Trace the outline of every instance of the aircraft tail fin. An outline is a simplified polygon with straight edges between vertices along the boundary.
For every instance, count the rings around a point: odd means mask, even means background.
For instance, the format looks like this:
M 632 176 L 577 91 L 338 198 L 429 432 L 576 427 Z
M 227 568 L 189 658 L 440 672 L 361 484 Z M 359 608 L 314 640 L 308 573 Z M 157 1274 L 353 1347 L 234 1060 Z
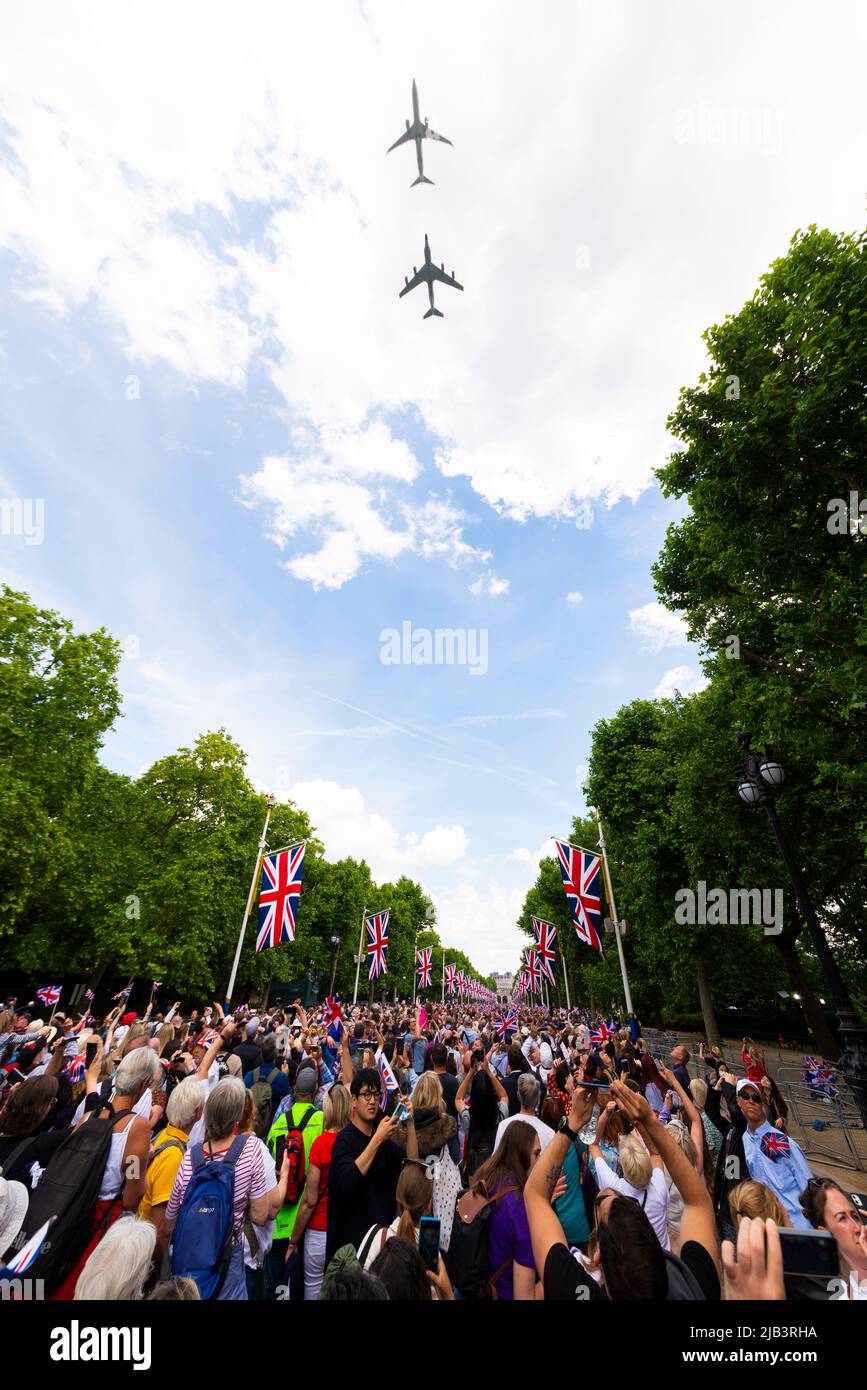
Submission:
M 434 182 L 433 180 L 421 174 L 411 185 L 413 187 L 423 183 L 432 185 Z
M 422 316 L 426 319 L 432 316 L 444 317 L 443 313 L 434 307 L 432 307 Z

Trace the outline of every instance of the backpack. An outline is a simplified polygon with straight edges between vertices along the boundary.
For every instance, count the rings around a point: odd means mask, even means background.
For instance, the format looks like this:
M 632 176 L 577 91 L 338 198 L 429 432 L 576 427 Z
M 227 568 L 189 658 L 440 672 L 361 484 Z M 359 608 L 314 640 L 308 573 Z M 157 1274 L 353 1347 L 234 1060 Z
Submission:
M 191 1151 L 192 1171 L 178 1214 L 172 1245 L 171 1272 L 174 1277 L 190 1277 L 197 1283 L 202 1301 L 217 1298 L 226 1279 L 233 1250 L 235 1166 L 249 1137 L 243 1134 L 237 1136 L 221 1161 L 205 1160 L 203 1146 L 197 1143 Z
M 76 1130 L 72 1131 L 51 1157 L 39 1183 L 31 1194 L 25 1221 L 13 1246 L 18 1250 L 48 1222 L 52 1223 L 34 1262 L 28 1268 L 29 1277 L 44 1280 L 49 1291 L 61 1283 L 73 1269 L 92 1237 L 93 1218 L 117 1121 L 129 1115 L 130 1111 L 119 1111 L 103 1119 L 98 1111 Z M 105 1214 L 103 1228 L 107 1223 L 112 1208 L 111 1204 Z
M 311 1104 L 297 1125 L 292 1119 L 291 1110 L 287 1116 L 287 1127 L 285 1152 L 289 1160 L 289 1168 L 285 1200 L 288 1205 L 294 1204 L 300 1197 L 304 1185 L 306 1172 L 306 1155 L 303 1138 L 303 1132 L 316 1110 Z
M 511 1265 L 511 1258 L 494 1274 L 490 1275 L 489 1248 L 490 1222 L 494 1206 L 503 1196 L 519 1191 L 516 1187 L 504 1188 L 492 1198 L 488 1196 L 483 1187 L 473 1189 L 464 1189 L 456 1199 L 446 1266 L 452 1283 L 464 1299 L 483 1299 L 496 1298 L 495 1283 Z
M 267 1078 L 262 1076 L 262 1067 L 257 1067 L 253 1073 L 253 1083 L 251 1091 L 255 1114 L 254 1131 L 259 1138 L 266 1142 L 272 1123 L 273 1095 L 271 1084 L 275 1077 L 279 1074 L 277 1068 L 272 1068 Z

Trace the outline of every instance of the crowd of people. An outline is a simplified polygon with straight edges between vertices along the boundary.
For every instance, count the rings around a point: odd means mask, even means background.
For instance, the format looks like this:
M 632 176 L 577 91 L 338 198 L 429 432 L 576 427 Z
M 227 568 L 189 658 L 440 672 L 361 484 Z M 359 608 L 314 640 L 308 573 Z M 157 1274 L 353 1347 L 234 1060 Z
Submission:
M 228 1017 L 219 1003 L 193 1012 L 114 1009 L 102 1018 L 55 1013 L 48 1024 L 11 1000 L 0 1018 L 0 1276 L 39 1279 L 50 1299 L 386 1300 L 561 1299 L 694 1300 L 867 1298 L 867 1229 L 849 1195 L 833 1180 L 814 1176 L 801 1148 L 787 1132 L 787 1107 L 757 1045 L 745 1038 L 737 1076 L 718 1048 L 676 1046 L 667 1058 L 651 1054 L 637 1018 L 594 1020 L 584 1011 L 516 1007 L 513 1017 L 455 1001 L 305 1008 L 298 1001 L 259 1012 L 245 1005 Z M 794 1231 L 818 1236 L 797 1246 L 789 1240 Z

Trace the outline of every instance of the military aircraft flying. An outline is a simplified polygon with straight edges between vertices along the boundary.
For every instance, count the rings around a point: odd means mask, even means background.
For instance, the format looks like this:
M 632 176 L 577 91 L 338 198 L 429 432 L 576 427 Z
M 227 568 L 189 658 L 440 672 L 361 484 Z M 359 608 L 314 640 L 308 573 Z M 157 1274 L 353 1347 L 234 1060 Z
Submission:
M 423 164 L 422 140 L 428 138 L 452 145 L 451 141 L 431 129 L 428 117 L 422 122 L 419 113 L 419 105 L 417 87 L 414 79 L 412 85 L 413 121 L 411 125 L 407 119 L 405 133 L 390 147 L 387 153 L 404 143 L 411 140 L 415 140 L 417 161 L 419 175 L 411 186 L 415 186 L 422 183 L 433 184 L 433 181 L 424 175 Z
M 423 315 L 425 319 L 432 316 L 444 317 L 443 313 L 434 307 L 434 282 L 437 281 L 460 290 L 464 288 L 452 275 L 448 275 L 445 271 L 444 261 L 439 268 L 432 261 L 430 248 L 427 233 L 424 244 L 425 263 L 420 270 L 413 267 L 414 274 L 411 280 L 405 276 L 405 285 L 398 297 L 402 297 L 422 283 L 427 283 L 430 306 L 429 310 Z

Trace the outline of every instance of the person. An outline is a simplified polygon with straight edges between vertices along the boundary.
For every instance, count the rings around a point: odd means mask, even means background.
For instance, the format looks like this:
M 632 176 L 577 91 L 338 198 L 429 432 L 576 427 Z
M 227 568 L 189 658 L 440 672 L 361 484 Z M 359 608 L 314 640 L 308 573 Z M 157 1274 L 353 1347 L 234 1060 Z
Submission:
M 509 1046 L 507 1052 L 506 1075 L 502 1083 L 508 1099 L 508 1114 L 512 1116 L 517 1115 L 520 1109 L 520 1103 L 518 1099 L 517 1088 L 518 1081 L 521 1075 L 529 1071 L 529 1064 L 521 1048 L 517 1043 L 513 1042 Z
M 459 1087 L 459 1083 L 456 1077 L 450 1074 L 447 1069 L 448 1051 L 444 1043 L 440 1042 L 434 1045 L 430 1055 L 433 1072 L 439 1080 L 445 1105 L 446 1113 L 454 1119 L 456 1128 L 458 1118 L 455 1100 Z
M 736 1082 L 736 1104 L 732 1118 L 736 1125 L 742 1125 L 741 1136 L 745 1161 L 749 1176 L 767 1185 L 780 1199 L 794 1227 L 808 1230 L 810 1224 L 800 1206 L 800 1195 L 813 1175 L 799 1145 L 768 1122 L 765 1116 L 761 1092 L 757 1084 L 744 1077 Z M 738 1113 L 742 1117 L 739 1122 L 735 1117 Z
M 456 1122 L 447 1112 L 439 1074 L 434 1071 L 426 1071 L 418 1080 L 412 1093 L 413 1118 L 419 1158 L 427 1164 L 432 1186 L 431 1213 L 441 1221 L 441 1247 L 445 1252 L 449 1249 L 455 1202 L 461 1189 L 460 1173 L 453 1157 L 453 1149 L 456 1139 Z M 395 1133 L 395 1140 L 402 1148 L 406 1145 L 407 1129 L 405 1125 L 400 1125 Z
M 528 1301 L 535 1297 L 536 1272 L 523 1196 L 526 1181 L 541 1152 L 541 1142 L 537 1133 L 524 1119 L 516 1118 L 508 1127 L 491 1157 L 477 1172 L 472 1183 L 473 1190 L 494 1199 L 489 1225 L 488 1259 L 490 1284 L 496 1298 L 511 1301 Z
M 159 1282 L 147 1296 L 147 1301 L 200 1301 L 201 1296 L 197 1285 L 193 1279 L 186 1277 L 176 1277 Z
M 73 1298 L 78 1278 L 91 1253 L 113 1223 L 124 1213 L 134 1215 L 144 1193 L 151 1132 L 149 1120 L 135 1113 L 134 1108 L 151 1089 L 163 1069 L 153 1051 L 145 1047 L 130 1052 L 121 1062 L 115 1075 L 113 1097 L 85 1114 L 77 1127 L 89 1123 L 92 1116 L 121 1115 L 112 1132 L 109 1150 L 91 1223 L 88 1242 L 71 1270 L 50 1295 L 52 1300 L 67 1301 Z M 95 1090 L 101 1062 L 101 1049 L 98 1049 L 92 1067 L 86 1074 L 87 1084 Z
M 24 1183 L 29 1192 L 33 1191 L 49 1160 L 68 1136 L 68 1130 L 51 1130 L 46 1128 L 57 1105 L 59 1093 L 59 1079 L 54 1074 L 25 1079 L 12 1090 L 0 1115 L 0 1167 L 6 1177 Z
M 326 1267 L 340 1246 L 351 1245 L 357 1250 L 366 1232 L 375 1224 L 381 1227 L 390 1223 L 394 1214 L 396 1188 L 405 1154 L 393 1138 L 398 1121 L 383 1114 L 380 1109 L 381 1089 L 379 1072 L 376 1068 L 362 1067 L 353 1077 L 350 1089 L 352 1104 L 350 1123 L 337 1135 L 332 1150 L 327 1213 Z M 418 1158 L 418 1150 L 411 1101 L 403 1101 L 410 1114 L 407 1123 L 406 1157 Z
M 503 1136 L 508 1127 L 520 1121 L 526 1122 L 533 1128 L 539 1137 L 542 1151 L 554 1137 L 554 1131 L 537 1116 L 540 1096 L 540 1084 L 534 1075 L 526 1074 L 520 1077 L 518 1084 L 519 1112 L 517 1116 L 502 1119 L 497 1129 L 494 1148 L 498 1147 Z
M 640 1085 L 654 1112 L 658 1115 L 663 1109 L 667 1087 L 664 1079 L 654 1059 L 648 1054 L 644 1054 L 641 1059 L 640 1066 Z
M 364 1238 L 359 1249 L 359 1261 L 365 1269 L 370 1270 L 383 1247 L 391 1238 L 401 1238 L 417 1248 L 419 1223 L 422 1217 L 431 1214 L 433 1186 L 430 1171 L 421 1159 L 405 1159 L 397 1184 L 396 1199 L 398 1214 L 389 1225 L 381 1227 L 374 1225 Z
M 151 1223 L 137 1220 L 133 1215 L 126 1215 L 115 1222 L 89 1256 L 78 1278 L 74 1294 L 75 1301 L 91 1300 L 106 1301 L 135 1301 L 140 1299 L 150 1270 L 157 1234 L 155 1227 Z
M 690 1080 L 690 1092 L 695 1105 L 700 1114 L 706 1143 L 711 1157 L 712 1164 L 715 1166 L 723 1143 L 724 1135 L 707 1113 L 708 1086 L 704 1079 L 697 1077 Z
M 508 1117 L 508 1101 L 503 1085 L 492 1071 L 483 1052 L 478 1051 L 465 1058 L 465 1074 L 455 1099 L 461 1133 L 464 1139 L 464 1169 L 467 1181 L 494 1152 L 498 1123 Z
M 744 1065 L 747 1079 L 759 1085 L 767 1075 L 764 1054 L 748 1035 L 743 1038 L 742 1053 L 742 1061 Z
M 291 1089 L 288 1075 L 280 1067 L 277 1055 L 277 1040 L 275 1034 L 270 1034 L 264 1038 L 261 1047 L 261 1062 L 256 1066 L 247 1070 L 243 1077 L 244 1083 L 250 1090 L 260 1080 L 270 1084 L 272 1098 L 270 1116 L 276 1117 L 281 1102 Z M 237 1048 L 234 1055 L 243 1068 L 243 1061 Z
M 559 1101 L 563 1108 L 564 1113 L 568 1114 L 571 1107 L 571 1094 L 573 1087 L 573 1083 L 568 1064 L 565 1060 L 561 1060 L 554 1065 L 548 1080 L 547 1095 L 546 1100 L 552 1100 Z
M 338 1134 L 349 1124 L 351 1116 L 350 1093 L 344 1085 L 336 1084 L 329 1088 L 324 1098 L 322 1116 L 323 1132 L 313 1140 L 309 1153 L 307 1179 L 286 1250 L 287 1261 L 295 1255 L 304 1241 L 303 1273 L 305 1302 L 318 1299 L 324 1277 L 330 1168 L 334 1144 Z
M 262 1064 L 262 1053 L 261 1048 L 257 1040 L 261 1025 L 258 1017 L 254 1017 L 246 1024 L 244 1040 L 236 1045 L 233 1049 L 233 1054 L 240 1059 L 243 1073 L 246 1075 Z
M 751 1179 L 746 1179 L 732 1188 L 728 1195 L 729 1206 L 733 1225 L 737 1229 L 744 1218 L 774 1221 L 778 1227 L 791 1227 L 791 1222 L 785 1209 L 777 1196 L 764 1184 Z
M 600 1283 L 571 1254 L 552 1203 L 569 1145 L 588 1122 L 596 1100 L 594 1091 L 575 1087 L 572 1110 L 527 1181 L 524 1194 L 536 1268 L 541 1269 L 545 1300 L 614 1298 L 697 1301 L 720 1298 L 720 1283 L 717 1268 L 718 1251 L 713 1208 L 705 1185 L 658 1122 L 645 1096 L 616 1080 L 611 1087 L 613 1100 L 641 1137 L 671 1171 L 684 1201 L 681 1258 L 666 1252 L 641 1207 L 610 1188 L 598 1193 L 595 1211 Z
M 678 1082 L 685 1090 L 689 1087 L 690 1079 L 688 1068 L 688 1064 L 691 1055 L 687 1048 L 682 1045 L 676 1045 L 671 1052 L 671 1057 L 674 1065 L 672 1069 Z
M 435 1296 L 444 1300 L 452 1300 L 453 1292 L 449 1278 L 441 1259 L 437 1274 L 428 1271 L 416 1246 L 402 1237 L 388 1240 L 371 1265 L 369 1275 L 382 1282 L 390 1301 L 429 1301 Z
M 261 1141 L 251 1134 L 245 1137 L 235 1164 L 234 1184 L 232 1246 L 229 1268 L 218 1298 L 222 1301 L 247 1301 L 247 1288 L 243 1260 L 243 1227 L 247 1216 L 254 1225 L 262 1225 L 276 1217 L 284 1197 L 287 1166 L 284 1162 L 279 1183 L 269 1182 Z M 244 1115 L 247 1092 L 240 1078 L 226 1077 L 218 1082 L 208 1096 L 204 1113 L 206 1138 L 203 1146 L 187 1146 L 172 1189 L 165 1216 L 165 1230 L 170 1234 L 178 1217 L 193 1171 L 193 1159 L 200 1157 L 206 1162 L 223 1161 L 237 1138 Z
M 830 1232 L 836 1242 L 841 1274 L 847 1282 L 839 1297 L 844 1301 L 867 1301 L 867 1228 L 849 1195 L 835 1181 L 825 1178 L 812 1178 L 801 1195 L 801 1208 L 811 1228 Z
M 324 1114 L 314 1106 L 314 1097 L 318 1087 L 317 1070 L 311 1063 L 300 1066 L 295 1078 L 294 1103 L 275 1118 L 267 1137 L 269 1152 L 276 1158 L 280 1139 L 284 1141 L 291 1130 L 300 1129 L 304 1151 L 305 1173 L 309 1171 L 310 1154 L 314 1141 L 322 1135 L 324 1128 Z M 291 1241 L 303 1194 L 303 1187 L 294 1200 L 285 1204 L 278 1214 L 274 1228 L 273 1243 L 266 1259 L 267 1286 L 270 1294 L 287 1279 L 292 1290 L 292 1298 L 298 1302 L 305 1297 L 301 1256 L 298 1244 Z
M 591 1235 L 582 1183 L 582 1159 L 587 1149 L 579 1136 L 569 1146 L 563 1168 L 566 1190 L 554 1203 L 554 1209 L 560 1221 L 569 1246 L 585 1251 Z M 542 1119 L 556 1135 L 564 1118 L 572 1109 L 566 1110 L 561 1101 L 549 1096 L 542 1108 Z
M 618 1107 L 615 1100 L 607 1103 L 600 1116 L 595 1139 L 589 1145 L 595 1164 L 595 1176 L 600 1189 L 622 1194 L 636 1202 L 645 1214 L 664 1251 L 671 1249 L 668 1227 L 669 1194 L 664 1171 L 664 1164 L 656 1148 L 650 1143 L 645 1147 L 638 1135 L 631 1133 L 622 1137 L 617 1145 L 623 1176 L 619 1176 L 608 1166 L 600 1147 L 600 1139 L 609 1118 Z
M 319 1300 L 352 1302 L 367 1301 L 388 1301 L 389 1295 L 381 1279 L 363 1271 L 357 1264 L 345 1265 L 332 1276 L 324 1281 Z
M 139 1219 L 151 1221 L 156 1231 L 155 1266 L 160 1269 L 165 1248 L 165 1214 L 176 1176 L 186 1149 L 190 1132 L 202 1113 L 205 1099 L 205 1085 L 193 1075 L 185 1078 L 174 1088 L 167 1102 L 167 1124 L 160 1134 L 150 1153 L 145 1180 L 145 1188 L 138 1210 Z
M 18 1235 L 25 1220 L 29 1203 L 29 1195 L 27 1187 L 23 1183 L 0 1176 L 0 1264 L 4 1263 L 4 1255 L 10 1248 Z

